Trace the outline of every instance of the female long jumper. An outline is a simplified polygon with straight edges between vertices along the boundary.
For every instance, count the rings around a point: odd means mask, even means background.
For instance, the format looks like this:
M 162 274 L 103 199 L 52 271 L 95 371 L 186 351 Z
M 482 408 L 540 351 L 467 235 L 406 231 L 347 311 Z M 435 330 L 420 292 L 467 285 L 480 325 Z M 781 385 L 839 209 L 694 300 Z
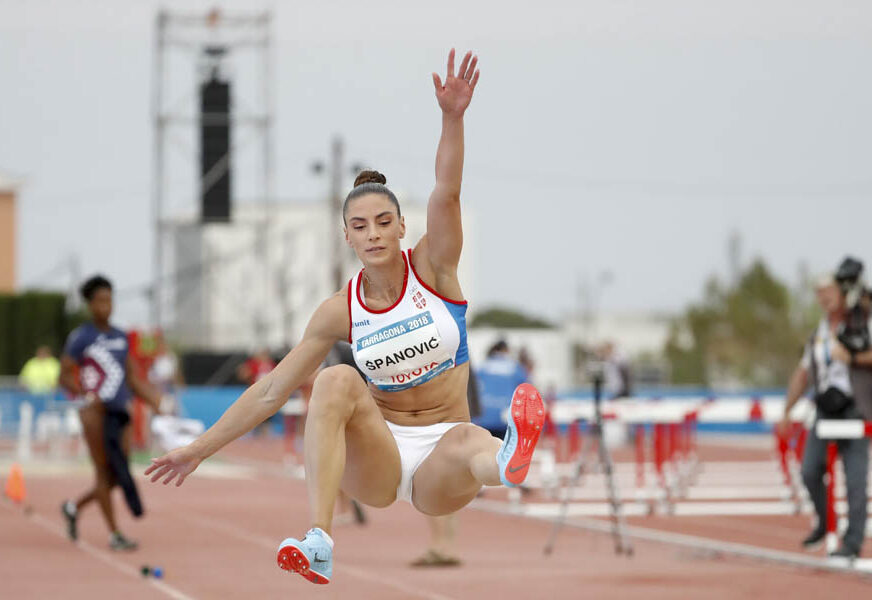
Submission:
M 315 381 L 305 431 L 305 466 L 312 527 L 302 540 L 287 538 L 278 549 L 278 565 L 315 583 L 328 583 L 332 575 L 332 510 L 340 488 L 362 503 L 383 508 L 402 498 L 427 515 L 448 515 L 469 503 L 483 485 L 518 485 L 524 480 L 544 419 L 544 407 L 537 391 L 525 383 L 514 392 L 506 435 L 502 441 L 470 423 L 466 393 L 469 370 L 465 320 L 467 306 L 456 274 L 462 247 L 460 196 L 464 149 L 463 118 L 478 81 L 477 58 L 467 52 L 455 74 L 453 49 L 449 54 L 446 81 L 433 74 L 436 97 L 442 112 L 442 131 L 436 158 L 436 182 L 427 207 L 427 232 L 410 251 L 400 249 L 406 229 L 398 201 L 379 172 L 361 172 L 346 199 L 343 211 L 345 239 L 363 264 L 362 270 L 341 290 L 323 302 L 311 318 L 301 341 L 269 375 L 248 388 L 214 425 L 194 442 L 156 459 L 146 471 L 153 481 L 181 484 L 199 463 L 279 410 L 293 391 L 317 368 L 337 339 L 350 341 L 357 366 L 368 376 L 366 384 L 352 367 L 343 364 L 322 370 Z

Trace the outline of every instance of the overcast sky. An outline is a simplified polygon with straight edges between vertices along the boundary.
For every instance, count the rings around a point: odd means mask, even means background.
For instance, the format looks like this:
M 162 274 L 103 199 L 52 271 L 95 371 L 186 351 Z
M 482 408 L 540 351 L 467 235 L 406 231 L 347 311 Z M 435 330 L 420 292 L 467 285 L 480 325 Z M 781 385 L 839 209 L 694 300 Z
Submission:
M 277 195 L 281 199 L 318 198 L 326 183 L 309 172 L 311 160 L 326 155 L 332 133 L 346 137 L 349 156 L 379 168 L 396 188 L 419 200 L 429 193 L 440 119 L 429 72 L 443 69 L 447 48 L 473 49 L 480 55 L 481 81 L 467 116 L 467 156 L 463 201 L 476 212 L 476 304 L 507 304 L 557 319 L 571 307 L 578 278 L 609 270 L 614 279 L 601 293 L 604 310 L 676 310 L 698 297 L 706 276 L 727 273 L 726 245 L 731 230 L 741 234 L 745 260 L 759 255 L 792 284 L 802 260 L 815 272 L 833 267 L 847 251 L 872 262 L 872 3 L 865 1 L 811 0 L 612 0 L 479 3 L 453 0 L 427 4 L 370 0 L 366 2 L 221 2 L 225 8 L 263 7 L 274 11 Z M 18 266 L 20 285 L 64 285 L 68 277 L 56 267 L 70 251 L 79 254 L 84 272 L 105 271 L 125 290 L 151 280 L 151 143 L 150 108 L 155 2 L 124 0 L 0 0 L 0 171 L 22 177 Z M 146 320 L 144 301 L 128 294 L 118 306 L 118 321 L 129 326 Z M 215 3 L 173 1 L 173 8 L 204 10 Z

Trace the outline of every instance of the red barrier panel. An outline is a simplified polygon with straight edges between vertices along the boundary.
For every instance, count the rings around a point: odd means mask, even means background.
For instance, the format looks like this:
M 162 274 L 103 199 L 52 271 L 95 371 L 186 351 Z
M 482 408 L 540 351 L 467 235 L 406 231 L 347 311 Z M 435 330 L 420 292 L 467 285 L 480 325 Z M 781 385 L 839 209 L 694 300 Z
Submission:
M 659 479 L 663 481 L 664 446 L 663 424 L 659 423 L 655 423 L 653 426 L 653 436 L 652 443 L 654 454 L 655 469 Z
M 763 412 L 761 402 L 759 398 L 753 398 L 752 401 L 752 405 L 749 412 L 749 417 L 751 421 L 763 421 Z
M 581 438 L 580 431 L 581 425 L 581 421 L 574 421 L 569 426 L 569 456 L 570 460 L 574 460 L 580 452 Z
M 826 470 L 827 476 L 826 489 L 827 505 L 827 518 L 826 529 L 828 533 L 836 534 L 837 524 L 835 506 L 835 471 L 834 467 L 838 452 L 836 442 L 827 442 L 827 449 Z
M 794 447 L 794 454 L 797 461 L 801 463 L 804 455 L 804 450 L 808 434 L 808 430 L 801 424 L 796 424 L 795 426 L 798 430 L 798 434 L 796 443 Z
M 788 453 L 790 446 L 790 433 L 781 433 L 776 430 L 776 444 L 780 467 L 781 469 L 785 484 L 790 485 L 792 480 L 788 462 Z
M 636 484 L 637 488 L 643 488 L 645 484 L 645 477 L 644 473 L 645 465 L 645 461 L 644 440 L 645 436 L 644 425 L 640 424 L 635 426 L 635 449 L 636 471 Z
M 695 433 L 698 411 L 694 410 L 685 415 L 682 429 L 683 433 L 684 453 L 685 458 L 687 458 L 696 451 L 695 444 Z

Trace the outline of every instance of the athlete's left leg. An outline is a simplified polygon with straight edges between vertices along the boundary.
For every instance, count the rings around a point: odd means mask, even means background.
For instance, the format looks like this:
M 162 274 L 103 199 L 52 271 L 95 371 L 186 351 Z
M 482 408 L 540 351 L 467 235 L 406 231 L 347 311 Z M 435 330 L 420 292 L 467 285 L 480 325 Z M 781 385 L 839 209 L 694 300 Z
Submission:
M 545 409 L 539 394 L 530 384 L 521 384 L 514 392 L 508 413 L 508 426 L 504 440 L 499 440 L 482 428 L 468 423 L 455 426 L 443 435 L 432 452 L 418 468 L 413 479 L 412 500 L 416 508 L 425 514 L 437 516 L 455 512 L 470 502 L 483 485 L 519 485 L 526 477 L 544 421 Z
M 426 514 L 436 516 L 448 514 L 457 511 L 472 500 L 483 485 L 500 485 L 499 469 L 496 457 L 502 442 L 484 429 L 475 425 L 466 423 L 457 426 L 445 433 L 432 452 L 416 471 L 413 481 L 413 503 L 417 509 Z

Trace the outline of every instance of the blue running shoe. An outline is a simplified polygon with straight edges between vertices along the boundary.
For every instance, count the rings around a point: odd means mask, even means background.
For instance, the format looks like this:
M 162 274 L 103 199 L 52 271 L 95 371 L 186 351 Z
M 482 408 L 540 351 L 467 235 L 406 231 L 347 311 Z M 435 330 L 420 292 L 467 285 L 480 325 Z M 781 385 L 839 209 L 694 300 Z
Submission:
M 514 393 L 507 418 L 508 426 L 502 445 L 497 455 L 497 460 L 500 470 L 500 479 L 505 486 L 515 487 L 521 484 L 526 478 L 531 462 L 533 452 L 537 443 L 545 421 L 545 408 L 539 392 L 531 384 L 523 383 L 517 387 Z
M 279 547 L 277 557 L 278 566 L 285 570 L 298 573 L 314 584 L 328 584 L 332 575 L 332 543 L 319 528 L 310 529 L 302 541 L 292 538 L 285 539 Z

